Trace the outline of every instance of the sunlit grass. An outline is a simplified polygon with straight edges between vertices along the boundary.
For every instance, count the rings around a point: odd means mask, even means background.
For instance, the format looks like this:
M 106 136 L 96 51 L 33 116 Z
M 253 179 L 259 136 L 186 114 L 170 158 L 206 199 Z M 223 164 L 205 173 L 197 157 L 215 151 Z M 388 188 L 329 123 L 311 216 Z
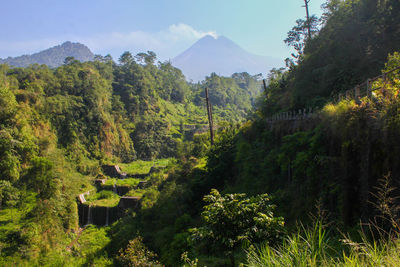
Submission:
M 286 237 L 282 244 L 277 247 L 272 247 L 266 244 L 257 249 L 251 249 L 248 253 L 248 266 L 254 267 L 269 266 L 321 266 L 328 265 L 330 259 L 329 255 L 332 253 L 329 239 L 326 234 L 326 232 L 322 227 L 321 223 L 317 223 L 312 229 L 305 229 L 304 227 L 300 227 L 297 233 Z
M 272 247 L 267 244 L 248 250 L 246 266 L 252 267 L 271 266 L 370 266 L 400 266 L 400 241 L 397 236 L 379 241 L 371 240 L 367 237 L 365 233 L 360 232 L 360 242 L 353 241 L 349 238 L 331 237 L 330 238 L 318 222 L 312 229 L 307 229 L 301 228 L 296 233 L 286 237 L 282 244 L 276 247 Z
M 335 104 L 332 103 L 325 105 L 323 109 L 322 108 L 322 113 L 326 115 L 327 116 L 333 117 L 338 116 L 345 114 L 350 110 L 356 107 L 358 107 L 357 106 L 354 100 L 347 100 L 345 99 Z
M 113 186 L 114 184 L 118 186 L 126 186 L 135 187 L 139 184 L 140 180 L 141 179 L 133 178 L 121 179 L 111 178 L 113 179 L 108 179 L 106 180 L 104 185 L 109 186 Z
M 130 190 L 127 194 L 126 192 L 125 196 L 138 197 L 142 197 L 145 192 L 146 194 L 147 190 L 145 189 L 132 189 L 134 190 Z
M 95 194 L 91 194 L 87 196 L 86 197 L 87 202 L 84 204 L 95 206 L 114 207 L 118 205 L 120 197 L 118 195 L 111 191 L 107 190 L 103 190 Z
M 141 174 L 146 174 L 150 172 L 151 167 L 166 167 L 173 159 L 171 158 L 167 158 L 169 159 L 159 159 L 152 161 L 144 161 L 140 160 L 129 163 L 123 163 L 119 164 L 120 167 L 122 171 L 130 175 Z

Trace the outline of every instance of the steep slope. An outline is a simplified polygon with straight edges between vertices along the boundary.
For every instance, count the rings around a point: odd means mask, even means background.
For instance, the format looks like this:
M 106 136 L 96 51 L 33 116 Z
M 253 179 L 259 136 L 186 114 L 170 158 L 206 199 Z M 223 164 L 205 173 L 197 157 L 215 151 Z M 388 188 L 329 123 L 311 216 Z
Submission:
M 294 66 L 279 85 L 282 89 L 275 91 L 282 96 L 278 102 L 282 109 L 296 109 L 308 106 L 320 106 L 331 99 L 331 95 L 336 95 L 352 88 L 370 78 L 378 75 L 385 64 L 388 54 L 398 51 L 400 46 L 400 2 L 396 0 L 388 0 L 383 2 L 372 0 L 365 0 L 361 1 L 330 1 L 325 17 L 326 22 L 317 35 L 305 43 L 304 54 L 298 65 Z
M 187 79 L 195 81 L 202 80 L 206 76 L 213 72 L 217 73 L 218 75 L 229 76 L 237 72 L 247 72 L 252 74 L 265 73 L 269 71 L 272 67 L 276 67 L 283 64 L 279 59 L 255 55 L 248 52 L 229 39 L 223 36 L 217 38 L 207 35 L 198 41 L 188 49 L 173 59 L 172 64 L 182 70 Z
M 60 45 L 35 53 L 31 55 L 24 55 L 17 57 L 9 57 L 5 59 L 0 59 L 0 64 L 4 64 L 6 63 L 12 66 L 19 67 L 25 67 L 31 64 L 35 63 L 48 65 L 50 67 L 57 67 L 63 64 L 66 57 L 73 57 L 78 60 L 82 62 L 93 60 L 94 55 L 89 48 L 82 44 L 78 43 L 73 43 L 68 41 Z

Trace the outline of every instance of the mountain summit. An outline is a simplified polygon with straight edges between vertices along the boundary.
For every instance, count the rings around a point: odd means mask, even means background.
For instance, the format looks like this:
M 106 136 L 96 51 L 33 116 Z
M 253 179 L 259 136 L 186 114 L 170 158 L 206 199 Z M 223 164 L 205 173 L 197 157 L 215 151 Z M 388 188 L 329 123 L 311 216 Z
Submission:
M 12 66 L 19 67 L 25 67 L 31 64 L 44 64 L 50 67 L 55 67 L 59 66 L 63 64 L 66 57 L 73 57 L 78 60 L 83 62 L 93 60 L 94 55 L 87 46 L 80 43 L 74 43 L 67 41 L 62 44 L 42 51 L 31 55 L 25 55 L 17 57 L 9 57 L 5 59 L 0 59 L 0 64 L 6 63 Z
M 213 72 L 217 73 L 218 75 L 229 76 L 237 72 L 247 72 L 251 74 L 265 73 L 274 67 L 281 66 L 281 60 L 274 58 L 255 55 L 248 52 L 229 39 L 223 36 L 217 38 L 207 35 L 199 40 L 188 49 L 173 59 L 172 60 L 172 64 L 176 67 L 180 68 L 189 80 L 197 81 L 202 80 L 206 76 Z

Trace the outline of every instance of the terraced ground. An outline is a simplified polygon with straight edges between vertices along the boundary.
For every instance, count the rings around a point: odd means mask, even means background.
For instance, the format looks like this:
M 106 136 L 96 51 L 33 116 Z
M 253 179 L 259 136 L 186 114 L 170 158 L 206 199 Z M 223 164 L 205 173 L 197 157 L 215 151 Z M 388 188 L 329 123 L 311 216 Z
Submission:
M 111 221 L 115 221 L 124 214 L 123 210 L 130 208 L 134 209 L 139 207 L 141 197 L 146 193 L 149 180 L 152 175 L 163 171 L 174 159 L 160 159 L 152 161 L 137 161 L 129 163 L 122 163 L 105 165 L 108 170 L 100 173 L 95 181 L 94 189 L 84 193 L 79 199 L 78 207 L 81 225 L 94 224 L 99 226 L 108 225 L 109 219 L 93 218 L 100 216 L 109 216 L 109 209 L 112 208 L 113 217 Z M 110 168 L 115 170 L 113 176 L 120 176 L 118 177 L 112 177 L 108 175 Z

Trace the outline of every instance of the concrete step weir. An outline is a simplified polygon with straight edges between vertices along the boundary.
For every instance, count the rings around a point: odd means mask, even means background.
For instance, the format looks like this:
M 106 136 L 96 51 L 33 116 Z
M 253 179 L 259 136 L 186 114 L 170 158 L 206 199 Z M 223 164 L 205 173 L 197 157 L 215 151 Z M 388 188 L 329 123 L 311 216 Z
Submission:
M 140 208 L 140 203 L 141 197 L 133 196 L 125 196 L 121 197 L 117 205 L 113 207 L 103 206 L 99 206 L 91 204 L 85 199 L 85 195 L 89 195 L 91 193 L 89 191 L 78 195 L 77 199 L 78 201 L 78 206 L 79 226 L 85 226 L 91 224 L 99 226 L 107 226 L 118 220 L 118 219 L 126 215 L 125 210 L 130 209 L 136 210 Z

